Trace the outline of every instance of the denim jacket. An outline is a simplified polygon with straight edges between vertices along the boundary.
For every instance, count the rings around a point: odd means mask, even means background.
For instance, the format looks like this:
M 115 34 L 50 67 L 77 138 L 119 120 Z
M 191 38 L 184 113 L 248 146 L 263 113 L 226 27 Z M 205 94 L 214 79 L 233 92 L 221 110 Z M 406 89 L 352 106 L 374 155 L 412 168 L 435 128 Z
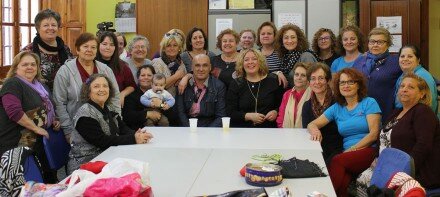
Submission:
M 221 118 L 226 116 L 225 103 L 226 86 L 219 80 L 209 75 L 208 82 L 207 91 L 200 102 L 200 112 L 196 118 L 198 118 L 198 127 L 221 127 L 222 125 Z M 182 126 L 189 126 L 189 118 L 193 118 L 188 115 L 196 97 L 195 94 L 193 85 L 188 85 L 184 91 L 183 95 L 177 95 L 176 101 L 178 110 L 179 116 Z

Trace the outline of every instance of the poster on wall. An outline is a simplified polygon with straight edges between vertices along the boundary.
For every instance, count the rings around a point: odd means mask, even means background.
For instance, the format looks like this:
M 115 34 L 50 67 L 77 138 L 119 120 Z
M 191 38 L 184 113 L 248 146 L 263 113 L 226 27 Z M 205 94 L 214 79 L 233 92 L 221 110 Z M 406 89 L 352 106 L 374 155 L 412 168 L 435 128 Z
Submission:
M 229 9 L 252 9 L 256 8 L 254 6 L 254 0 L 229 0 Z
M 209 0 L 209 9 L 226 9 L 226 0 Z
M 402 17 L 400 16 L 395 16 L 385 17 L 381 16 L 383 17 L 377 17 L 377 22 L 376 20 L 377 27 L 382 27 L 386 29 L 392 34 L 401 34 L 402 32 Z
M 400 49 L 402 46 L 402 35 L 392 35 L 392 39 L 393 45 L 389 47 L 389 52 L 398 53 Z
M 290 23 L 296 25 L 302 29 L 304 29 L 303 25 L 302 24 L 302 15 L 299 13 L 280 13 L 278 16 L 278 20 L 277 27 L 280 28 L 284 25 Z
M 222 31 L 229 28 L 229 29 L 233 29 L 233 19 L 216 19 L 216 35 L 217 37 L 220 33 Z
M 117 32 L 136 32 L 136 28 L 135 3 L 131 3 L 127 1 L 123 1 L 125 2 L 120 2 L 116 5 L 115 12 L 115 28 Z

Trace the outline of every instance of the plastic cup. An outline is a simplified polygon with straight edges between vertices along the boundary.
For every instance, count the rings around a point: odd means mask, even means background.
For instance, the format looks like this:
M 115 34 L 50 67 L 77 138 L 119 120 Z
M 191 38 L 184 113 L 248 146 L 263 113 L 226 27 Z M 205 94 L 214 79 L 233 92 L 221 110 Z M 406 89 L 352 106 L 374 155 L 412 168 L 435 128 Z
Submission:
M 195 118 L 190 118 L 189 121 L 190 127 L 190 131 L 195 132 L 197 129 L 197 120 L 199 119 Z
M 222 122 L 223 130 L 225 131 L 229 131 L 230 127 L 230 117 L 222 117 Z

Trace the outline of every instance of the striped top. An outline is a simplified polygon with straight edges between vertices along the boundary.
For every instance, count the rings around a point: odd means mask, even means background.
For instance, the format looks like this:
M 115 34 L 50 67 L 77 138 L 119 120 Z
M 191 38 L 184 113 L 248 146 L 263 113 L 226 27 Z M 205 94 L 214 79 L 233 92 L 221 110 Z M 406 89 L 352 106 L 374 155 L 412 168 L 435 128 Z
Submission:
M 282 63 L 280 58 L 279 58 L 278 54 L 274 49 L 273 53 L 268 56 L 266 56 L 266 60 L 269 71 L 270 72 L 281 71 L 281 67 L 280 69 L 281 63 Z M 261 49 L 260 50 L 261 52 Z

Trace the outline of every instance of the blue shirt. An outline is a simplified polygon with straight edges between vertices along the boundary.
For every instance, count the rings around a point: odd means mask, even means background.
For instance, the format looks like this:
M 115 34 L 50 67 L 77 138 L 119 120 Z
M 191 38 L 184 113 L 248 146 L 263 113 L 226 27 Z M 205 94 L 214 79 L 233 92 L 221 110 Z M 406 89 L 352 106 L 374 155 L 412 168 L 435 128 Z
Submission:
M 359 58 L 360 54 L 359 55 L 355 60 L 354 60 L 350 62 L 346 62 L 343 56 L 339 57 L 340 58 L 335 59 L 331 65 L 331 73 L 335 73 L 338 72 L 343 69 L 346 68 L 352 67 L 356 59 Z
M 367 97 L 360 101 L 354 109 L 348 111 L 347 107 L 336 103 L 331 106 L 324 112 L 324 116 L 330 121 L 335 121 L 337 125 L 340 134 L 343 138 L 343 145 L 344 151 L 348 149 L 352 146 L 356 144 L 362 139 L 369 133 L 369 127 L 366 116 L 370 114 L 376 114 L 381 113 L 379 106 L 375 99 Z
M 424 79 L 425 81 L 429 87 L 431 94 L 431 99 L 432 97 L 431 104 L 431 108 L 436 114 L 437 112 L 437 104 L 438 106 L 437 98 L 438 96 L 436 83 L 434 79 L 430 73 L 420 65 L 418 65 L 414 70 L 413 72 L 418 76 Z M 402 108 L 402 104 L 400 102 L 397 97 L 397 93 L 401 83 L 403 79 L 404 73 L 397 79 L 396 86 L 395 96 L 396 94 L 395 103 L 395 107 L 398 108 Z

